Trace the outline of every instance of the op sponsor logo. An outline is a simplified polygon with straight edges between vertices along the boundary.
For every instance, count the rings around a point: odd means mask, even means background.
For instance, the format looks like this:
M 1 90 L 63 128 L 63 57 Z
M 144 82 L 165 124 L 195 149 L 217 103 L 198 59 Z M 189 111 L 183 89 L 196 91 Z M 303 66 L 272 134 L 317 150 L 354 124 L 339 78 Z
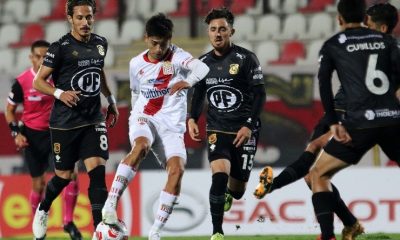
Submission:
M 207 90 L 208 92 L 209 102 L 213 107 L 217 108 L 222 112 L 229 112 L 233 111 L 237 109 L 241 106 L 241 102 L 243 101 L 243 96 L 241 92 L 235 88 L 234 88 L 230 86 L 213 86 Z
M 71 84 L 72 89 L 76 91 L 80 91 L 82 96 L 89 97 L 97 96 L 99 94 L 100 90 L 101 68 L 91 67 L 83 70 L 79 72 L 72 77 Z

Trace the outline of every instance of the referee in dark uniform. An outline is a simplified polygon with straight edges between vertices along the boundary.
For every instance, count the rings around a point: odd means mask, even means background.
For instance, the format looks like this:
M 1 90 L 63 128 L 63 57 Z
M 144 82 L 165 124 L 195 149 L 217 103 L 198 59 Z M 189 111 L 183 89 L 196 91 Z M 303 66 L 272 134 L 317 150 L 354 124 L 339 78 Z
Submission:
M 235 30 L 233 29 L 234 17 L 232 13 L 225 8 L 211 10 L 204 21 L 208 24 L 208 37 L 214 49 L 199 58 L 211 68 L 207 76 L 195 86 L 191 107 L 191 116 L 188 122 L 189 134 L 193 140 L 200 141 L 197 121 L 202 111 L 205 96 L 208 102 L 207 120 L 208 156 L 212 172 L 212 183 L 209 197 L 213 228 L 212 240 L 224 239 L 222 226 L 224 211 L 228 211 L 232 203 L 232 198 L 239 199 L 243 196 L 253 165 L 254 156 L 256 152 L 260 125 L 259 116 L 264 105 L 266 96 L 262 71 L 260 64 L 254 53 L 232 43 L 231 38 Z
M 388 157 L 400 163 L 400 142 L 398 138 L 400 131 L 400 105 L 395 93 L 399 86 L 400 56 L 396 41 L 391 36 L 360 26 L 365 17 L 366 4 L 364 0 L 340 0 L 338 4 L 339 22 L 343 30 L 329 39 L 324 43 L 320 52 L 320 66 L 318 74 L 321 100 L 326 114 L 327 122 L 333 135 L 332 140 L 328 142 L 319 158 L 310 172 L 313 194 L 312 199 L 316 216 L 321 228 L 321 240 L 329 240 L 334 239 L 333 214 L 337 201 L 332 192 L 330 180 L 337 172 L 353 164 L 357 164 L 365 153 L 377 143 L 388 156 Z M 342 97 L 346 107 L 345 119 L 340 122 L 335 113 L 331 80 L 332 74 L 335 69 L 344 93 Z
M 94 0 L 68 0 L 66 6 L 67 19 L 71 25 L 71 31 L 52 44 L 49 49 L 43 63 L 34 81 L 34 87 L 41 92 L 49 95 L 53 95 L 56 99 L 50 116 L 50 127 L 52 148 L 54 156 L 55 176 L 48 182 L 45 195 L 36 212 L 33 223 L 33 233 L 36 238 L 42 238 L 46 236 L 48 212 L 53 201 L 70 181 L 75 162 L 82 158 L 90 179 L 88 194 L 91 203 L 94 225 L 95 227 L 101 220 L 101 210 L 107 197 L 107 190 L 105 180 L 105 162 L 108 157 L 108 147 L 107 130 L 104 117 L 101 111 L 101 105 L 100 92 L 107 98 L 109 105 L 107 113 L 113 115 L 112 128 L 118 117 L 118 112 L 115 99 L 112 95 L 106 81 L 103 69 L 108 46 L 105 38 L 92 33 L 96 4 Z M 51 74 L 55 87 L 50 86 L 46 81 Z

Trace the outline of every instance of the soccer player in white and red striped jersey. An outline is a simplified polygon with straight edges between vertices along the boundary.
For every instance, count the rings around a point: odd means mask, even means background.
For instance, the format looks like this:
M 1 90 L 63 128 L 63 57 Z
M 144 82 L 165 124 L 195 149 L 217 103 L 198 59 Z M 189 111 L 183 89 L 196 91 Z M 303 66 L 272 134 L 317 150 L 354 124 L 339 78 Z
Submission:
M 133 178 L 138 170 L 141 162 L 151 149 L 156 156 L 161 166 L 167 170 L 168 176 L 166 184 L 160 195 L 160 204 L 152 227 L 149 234 L 149 239 L 154 240 L 160 239 L 160 232 L 168 219 L 171 213 L 180 193 L 180 187 L 186 161 L 186 152 L 183 135 L 186 129 L 185 124 L 187 112 L 187 89 L 205 77 L 209 70 L 206 64 L 195 58 L 189 53 L 171 43 L 173 24 L 165 15 L 160 13 L 152 17 L 147 21 L 145 39 L 148 49 L 132 59 L 130 63 L 129 73 L 130 77 L 130 85 L 132 92 L 132 109 L 129 121 L 129 133 L 132 149 L 126 156 L 119 165 L 105 205 L 102 211 L 103 215 L 103 221 L 107 224 L 115 224 L 117 220 L 116 208 L 118 200 L 126 187 Z

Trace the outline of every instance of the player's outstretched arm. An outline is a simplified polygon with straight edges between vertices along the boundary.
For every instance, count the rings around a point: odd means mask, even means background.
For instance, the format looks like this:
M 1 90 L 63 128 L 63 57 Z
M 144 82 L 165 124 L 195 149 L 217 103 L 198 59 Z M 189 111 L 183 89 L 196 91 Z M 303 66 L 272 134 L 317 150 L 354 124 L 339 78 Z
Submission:
M 49 82 L 48 84 L 47 80 L 53 71 L 53 68 L 50 68 L 46 66 L 42 65 L 39 70 L 34 79 L 33 86 L 38 91 L 48 95 L 53 95 L 53 96 L 61 101 L 69 107 L 71 107 L 76 106 L 78 101 L 79 101 L 79 97 L 80 91 L 64 91 L 60 89 L 53 87 Z

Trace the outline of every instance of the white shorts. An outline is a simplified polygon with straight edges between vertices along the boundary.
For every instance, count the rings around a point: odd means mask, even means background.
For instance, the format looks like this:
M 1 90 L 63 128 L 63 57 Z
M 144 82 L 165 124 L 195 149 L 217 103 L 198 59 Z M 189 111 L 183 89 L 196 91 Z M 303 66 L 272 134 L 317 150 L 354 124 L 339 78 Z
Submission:
M 184 134 L 180 133 L 172 132 L 167 129 L 161 128 L 159 123 L 155 122 L 154 119 L 141 116 L 137 117 L 132 117 L 132 115 L 129 119 L 129 136 L 131 144 L 134 144 L 134 140 L 139 137 L 146 137 L 149 141 L 151 145 L 151 150 L 154 154 L 158 160 L 159 164 L 165 168 L 167 160 L 173 157 L 179 157 L 183 159 L 185 164 L 187 158 L 185 145 L 184 140 Z

